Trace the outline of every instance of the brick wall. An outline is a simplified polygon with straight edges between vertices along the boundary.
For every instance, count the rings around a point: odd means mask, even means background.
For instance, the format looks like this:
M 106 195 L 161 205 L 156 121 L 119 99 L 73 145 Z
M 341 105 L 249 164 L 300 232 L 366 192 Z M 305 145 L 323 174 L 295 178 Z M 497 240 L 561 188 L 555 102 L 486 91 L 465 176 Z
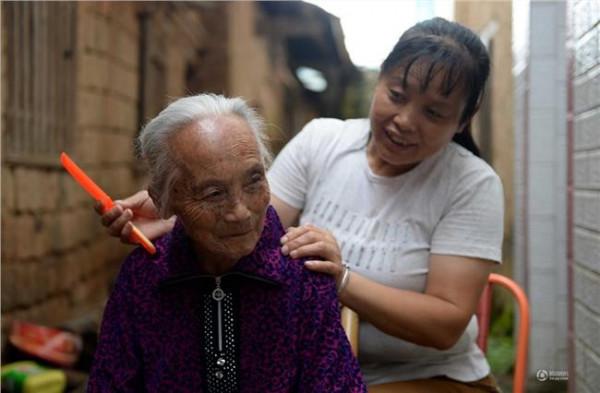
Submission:
M 125 197 L 144 186 L 144 170 L 134 157 L 133 141 L 143 123 L 151 118 L 171 100 L 184 95 L 211 92 L 243 96 L 264 115 L 274 135 L 280 131 L 280 124 L 303 118 L 314 103 L 306 99 L 299 84 L 289 72 L 282 40 L 259 29 L 260 24 L 269 24 L 269 15 L 261 13 L 254 2 L 11 2 L 21 8 L 10 9 L 10 15 L 4 15 L 7 2 L 2 2 L 2 33 L 2 217 L 2 348 L 6 339 L 6 330 L 12 320 L 22 319 L 48 325 L 58 325 L 84 317 L 98 318 L 120 263 L 131 248 L 107 236 L 92 208 L 93 202 L 58 165 L 58 153 L 63 149 L 114 198 Z M 67 95 L 65 86 L 52 86 L 52 102 L 64 103 L 74 117 L 65 121 L 69 129 L 54 126 L 51 133 L 42 134 L 27 121 L 37 113 L 33 108 L 25 118 L 14 107 L 19 99 L 10 72 L 26 68 L 22 59 L 27 53 L 36 51 L 68 64 L 72 72 L 58 66 L 53 74 L 43 61 L 39 66 L 42 73 L 32 72 L 35 78 L 23 71 L 20 78 L 27 87 L 42 84 L 61 71 L 72 88 Z M 50 36 L 54 38 L 59 21 L 47 19 L 44 8 L 66 9 L 65 17 L 74 18 L 73 29 L 66 29 L 68 50 L 60 46 L 50 52 L 40 45 L 40 34 L 31 36 L 30 29 L 11 22 L 17 14 L 29 20 L 22 9 L 44 22 Z M 16 156 L 5 142 L 9 134 L 17 147 L 21 135 L 8 127 L 6 119 L 18 118 L 20 127 L 33 136 L 52 141 L 58 148 L 42 160 Z M 25 35 L 21 41 L 10 45 L 8 27 Z M 283 107 L 290 92 L 298 93 L 297 106 Z M 290 7 L 303 7 L 303 3 L 290 3 Z M 16 55 L 13 68 L 7 66 Z
M 97 315 L 104 301 L 116 268 L 128 249 L 107 237 L 92 210 L 90 200 L 58 165 L 58 154 L 54 154 L 57 161 L 39 165 L 26 160 L 2 162 L 2 319 L 4 334 L 11 320 L 22 319 L 49 325 L 58 325 L 89 314 Z M 75 11 L 77 41 L 73 60 L 77 71 L 73 78 L 76 102 L 73 137 L 68 145 L 62 147 L 112 195 L 127 195 L 139 185 L 132 178 L 132 160 L 131 137 L 136 133 L 137 77 L 137 32 L 132 5 L 123 4 L 121 13 L 95 3 L 82 3 Z M 3 71 L 3 87 L 9 76 Z M 55 99 L 60 100 L 62 91 L 57 91 Z M 6 108 L 3 97 L 3 119 Z M 15 93 L 2 89 L 6 95 Z
M 41 164 L 27 161 L 2 161 L 2 307 L 3 349 L 8 325 L 12 319 L 22 319 L 49 325 L 57 325 L 86 316 L 98 318 L 112 281 L 120 263 L 131 248 L 107 236 L 92 208 L 92 201 L 58 165 L 58 153 L 55 161 Z M 162 4 L 83 2 L 77 4 L 75 11 L 76 24 L 74 60 L 76 73 L 73 77 L 75 110 L 73 134 L 69 144 L 62 147 L 114 198 L 129 195 L 143 186 L 144 178 L 139 176 L 133 152 L 133 140 L 139 129 L 140 37 L 139 12 L 148 6 L 157 16 L 153 22 L 160 30 L 178 34 L 183 18 L 191 18 L 183 10 L 175 9 L 166 18 Z M 175 42 L 168 34 L 164 40 L 170 41 L 169 54 L 164 64 L 166 89 L 162 99 L 185 94 L 185 63 L 200 44 L 198 36 L 180 34 Z M 3 62 L 2 85 L 7 86 L 8 73 L 6 69 L 7 39 L 3 31 L 2 54 Z M 3 139 L 5 134 L 7 96 L 15 93 L 2 88 Z
M 260 10 L 255 2 L 232 2 L 228 8 L 229 27 L 228 38 L 229 79 L 230 83 L 228 94 L 245 97 L 254 106 L 260 109 L 261 113 L 267 121 L 267 132 L 270 138 L 275 144 L 283 142 L 282 139 L 287 139 L 291 130 L 282 130 L 288 135 L 282 133 L 281 127 L 285 114 L 283 109 L 284 79 L 293 80 L 293 76 L 289 75 L 286 64 L 279 64 L 270 56 L 267 39 L 259 31 L 257 21 Z M 248 40 L 248 36 L 253 38 Z
M 572 232 L 573 236 L 573 282 L 574 290 L 572 302 L 574 321 L 575 385 L 578 392 L 590 393 L 596 391 L 600 383 L 600 182 L 600 4 L 596 1 L 577 0 L 569 3 L 574 60 L 572 73 L 573 115 L 573 214 Z

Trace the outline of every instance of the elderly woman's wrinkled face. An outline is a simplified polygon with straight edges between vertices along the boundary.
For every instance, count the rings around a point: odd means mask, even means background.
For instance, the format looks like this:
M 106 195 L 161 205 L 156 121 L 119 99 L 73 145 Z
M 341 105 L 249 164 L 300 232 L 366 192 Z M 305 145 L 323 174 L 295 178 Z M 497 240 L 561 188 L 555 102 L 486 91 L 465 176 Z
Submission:
M 235 116 L 228 116 L 202 120 L 189 126 L 172 137 L 169 144 L 172 156 L 176 159 L 179 172 L 173 191 L 171 202 L 172 209 L 182 220 L 187 233 L 193 240 L 199 257 L 211 259 L 217 258 L 225 263 L 235 261 L 252 252 L 260 237 L 263 229 L 265 216 L 270 197 L 269 188 L 257 142 L 248 124 L 242 119 Z

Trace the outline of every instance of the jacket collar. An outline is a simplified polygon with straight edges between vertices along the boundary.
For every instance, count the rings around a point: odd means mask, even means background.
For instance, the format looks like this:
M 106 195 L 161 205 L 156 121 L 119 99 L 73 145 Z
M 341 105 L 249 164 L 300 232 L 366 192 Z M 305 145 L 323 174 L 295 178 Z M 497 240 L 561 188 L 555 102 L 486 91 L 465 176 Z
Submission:
M 287 284 L 286 265 L 291 261 L 280 253 L 280 239 L 284 232 L 283 228 L 274 208 L 269 206 L 266 213 L 264 229 L 258 242 L 252 253 L 240 259 L 229 272 L 223 274 L 221 278 L 251 279 L 266 284 L 279 286 Z M 158 263 L 162 259 L 166 265 L 168 273 L 158 284 L 161 289 L 207 280 L 214 281 L 214 276 L 200 272 L 191 240 L 186 234 L 181 220 L 177 219 L 176 223 L 172 231 L 157 242 L 157 253 Z

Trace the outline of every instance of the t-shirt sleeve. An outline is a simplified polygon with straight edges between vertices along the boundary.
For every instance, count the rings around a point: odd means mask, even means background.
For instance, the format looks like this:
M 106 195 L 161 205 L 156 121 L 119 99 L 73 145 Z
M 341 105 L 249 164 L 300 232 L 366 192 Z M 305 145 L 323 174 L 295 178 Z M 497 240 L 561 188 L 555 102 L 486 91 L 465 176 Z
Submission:
M 321 120 L 312 120 L 280 151 L 268 172 L 268 179 L 271 191 L 274 195 L 295 208 L 303 209 L 310 184 L 310 178 L 314 167 L 313 162 L 317 155 L 318 143 L 316 139 L 319 135 L 318 128 Z
M 489 167 L 474 170 L 462 177 L 450 191 L 451 199 L 442 218 L 434 230 L 431 245 L 431 254 L 442 254 L 455 255 L 478 258 L 501 262 L 502 254 L 504 203 L 502 183 L 499 178 Z

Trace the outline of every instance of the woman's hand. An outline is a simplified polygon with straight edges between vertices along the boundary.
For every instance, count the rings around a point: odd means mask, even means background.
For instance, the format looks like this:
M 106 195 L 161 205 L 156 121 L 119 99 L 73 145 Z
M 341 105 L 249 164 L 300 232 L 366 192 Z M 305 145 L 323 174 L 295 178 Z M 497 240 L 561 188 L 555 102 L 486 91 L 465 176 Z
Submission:
M 282 247 L 282 253 L 293 258 L 304 258 L 309 257 L 321 259 L 308 261 L 304 264 L 309 270 L 330 274 L 334 276 L 338 285 L 344 270 L 342 263 L 341 252 L 336 239 L 330 231 L 308 224 L 306 224 L 298 227 L 290 227 L 281 239 Z
M 95 208 L 96 212 L 102 216 L 101 221 L 111 236 L 119 237 L 123 243 L 133 244 L 130 239 L 131 231 L 131 223 L 135 224 L 137 228 L 141 230 L 148 239 L 153 240 L 168 232 L 173 228 L 175 220 L 174 216 L 166 220 L 159 217 L 158 212 L 152 200 L 145 189 L 123 200 L 117 200 L 112 208 L 104 212 L 101 203 L 96 203 Z

